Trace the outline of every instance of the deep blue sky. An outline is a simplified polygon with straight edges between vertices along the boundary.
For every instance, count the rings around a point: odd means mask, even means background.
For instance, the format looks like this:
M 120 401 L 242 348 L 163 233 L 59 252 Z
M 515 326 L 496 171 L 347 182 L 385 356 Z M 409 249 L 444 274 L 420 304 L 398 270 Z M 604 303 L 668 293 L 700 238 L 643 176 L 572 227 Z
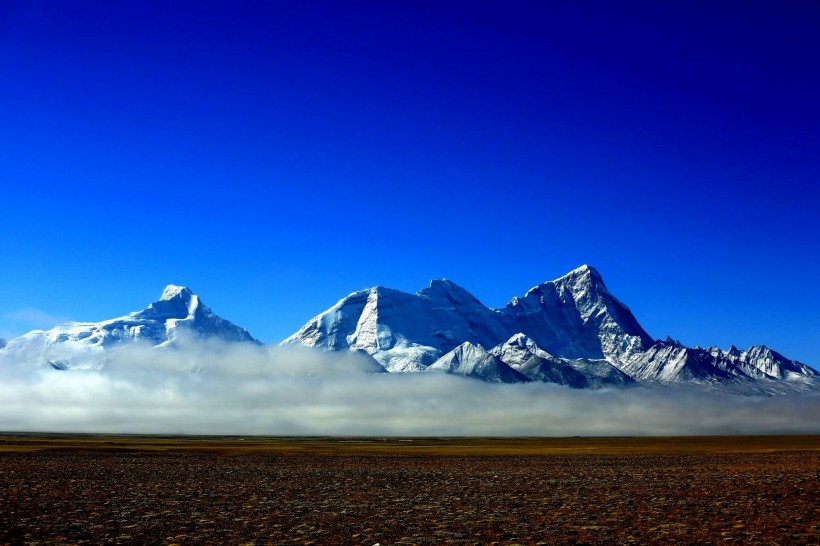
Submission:
M 54 2 L 25 0 L 0 2 L 0 335 L 16 334 L 54 319 L 101 320 L 143 308 L 169 283 L 188 284 L 219 314 L 246 327 L 262 341 L 277 342 L 350 291 L 377 284 L 415 292 L 433 278 L 450 277 L 492 307 L 586 262 L 598 268 L 612 291 L 629 305 L 653 337 L 675 336 L 687 344 L 767 344 L 791 357 L 820 366 L 820 219 L 820 5 L 815 2 L 587 2 L 307 2 Z

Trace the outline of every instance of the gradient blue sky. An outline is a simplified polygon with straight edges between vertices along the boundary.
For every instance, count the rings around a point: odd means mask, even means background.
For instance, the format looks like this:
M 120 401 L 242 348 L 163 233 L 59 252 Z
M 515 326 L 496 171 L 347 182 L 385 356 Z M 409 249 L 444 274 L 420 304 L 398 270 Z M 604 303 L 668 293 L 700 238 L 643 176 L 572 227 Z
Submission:
M 100 320 L 145 307 L 168 283 L 187 284 L 219 314 L 247 328 L 264 342 L 278 341 L 352 290 L 378 284 L 414 292 L 433 278 L 450 277 L 492 307 L 586 262 L 598 268 L 613 293 L 628 304 L 653 337 L 673 336 L 688 344 L 766 344 L 792 357 L 820 366 L 820 219 L 820 5 L 815 2 L 490 2 L 106 2 L 0 1 L 0 335 L 9 336 L 59 319 Z

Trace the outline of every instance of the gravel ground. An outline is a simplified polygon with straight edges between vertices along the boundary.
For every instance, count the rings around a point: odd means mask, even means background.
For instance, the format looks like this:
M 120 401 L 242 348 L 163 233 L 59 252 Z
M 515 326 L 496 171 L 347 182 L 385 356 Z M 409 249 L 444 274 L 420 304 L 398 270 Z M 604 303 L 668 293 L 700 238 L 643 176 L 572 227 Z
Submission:
M 0 452 L 0 544 L 382 544 L 708 544 L 819 544 L 820 538 L 820 452 L 721 453 L 508 455 L 308 454 L 78 451 Z

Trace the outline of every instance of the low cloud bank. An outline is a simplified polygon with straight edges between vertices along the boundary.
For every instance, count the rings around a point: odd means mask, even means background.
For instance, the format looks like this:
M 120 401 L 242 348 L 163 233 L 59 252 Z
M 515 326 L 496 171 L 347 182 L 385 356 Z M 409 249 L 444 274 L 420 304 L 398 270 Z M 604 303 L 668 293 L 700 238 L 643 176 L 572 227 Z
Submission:
M 0 362 L 0 431 L 276 435 L 481 436 L 662 435 L 820 433 L 820 395 L 816 393 L 763 397 L 709 394 L 690 388 L 646 388 L 578 390 L 543 383 L 497 385 L 445 374 L 376 374 L 373 360 L 354 354 L 321 354 L 313 351 L 189 342 L 176 351 L 134 346 L 111 352 L 103 370 L 26 369 L 9 362 Z

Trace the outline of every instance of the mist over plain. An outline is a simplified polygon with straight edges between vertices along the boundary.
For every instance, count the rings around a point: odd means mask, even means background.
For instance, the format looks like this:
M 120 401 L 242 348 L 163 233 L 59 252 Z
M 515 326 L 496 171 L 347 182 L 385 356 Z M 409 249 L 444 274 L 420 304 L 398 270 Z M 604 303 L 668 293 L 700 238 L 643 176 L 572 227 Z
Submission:
M 27 369 L 12 362 L 0 362 L 0 431 L 186 434 L 267 435 L 485 436 L 666 435 L 820 433 L 820 393 L 763 397 L 708 393 L 689 387 L 638 387 L 619 389 L 577 390 L 549 383 L 492 384 L 458 376 L 431 373 L 383 374 L 371 358 L 353 353 L 324 353 L 306 350 L 187 340 L 171 351 L 137 345 L 112 349 L 102 370 Z

